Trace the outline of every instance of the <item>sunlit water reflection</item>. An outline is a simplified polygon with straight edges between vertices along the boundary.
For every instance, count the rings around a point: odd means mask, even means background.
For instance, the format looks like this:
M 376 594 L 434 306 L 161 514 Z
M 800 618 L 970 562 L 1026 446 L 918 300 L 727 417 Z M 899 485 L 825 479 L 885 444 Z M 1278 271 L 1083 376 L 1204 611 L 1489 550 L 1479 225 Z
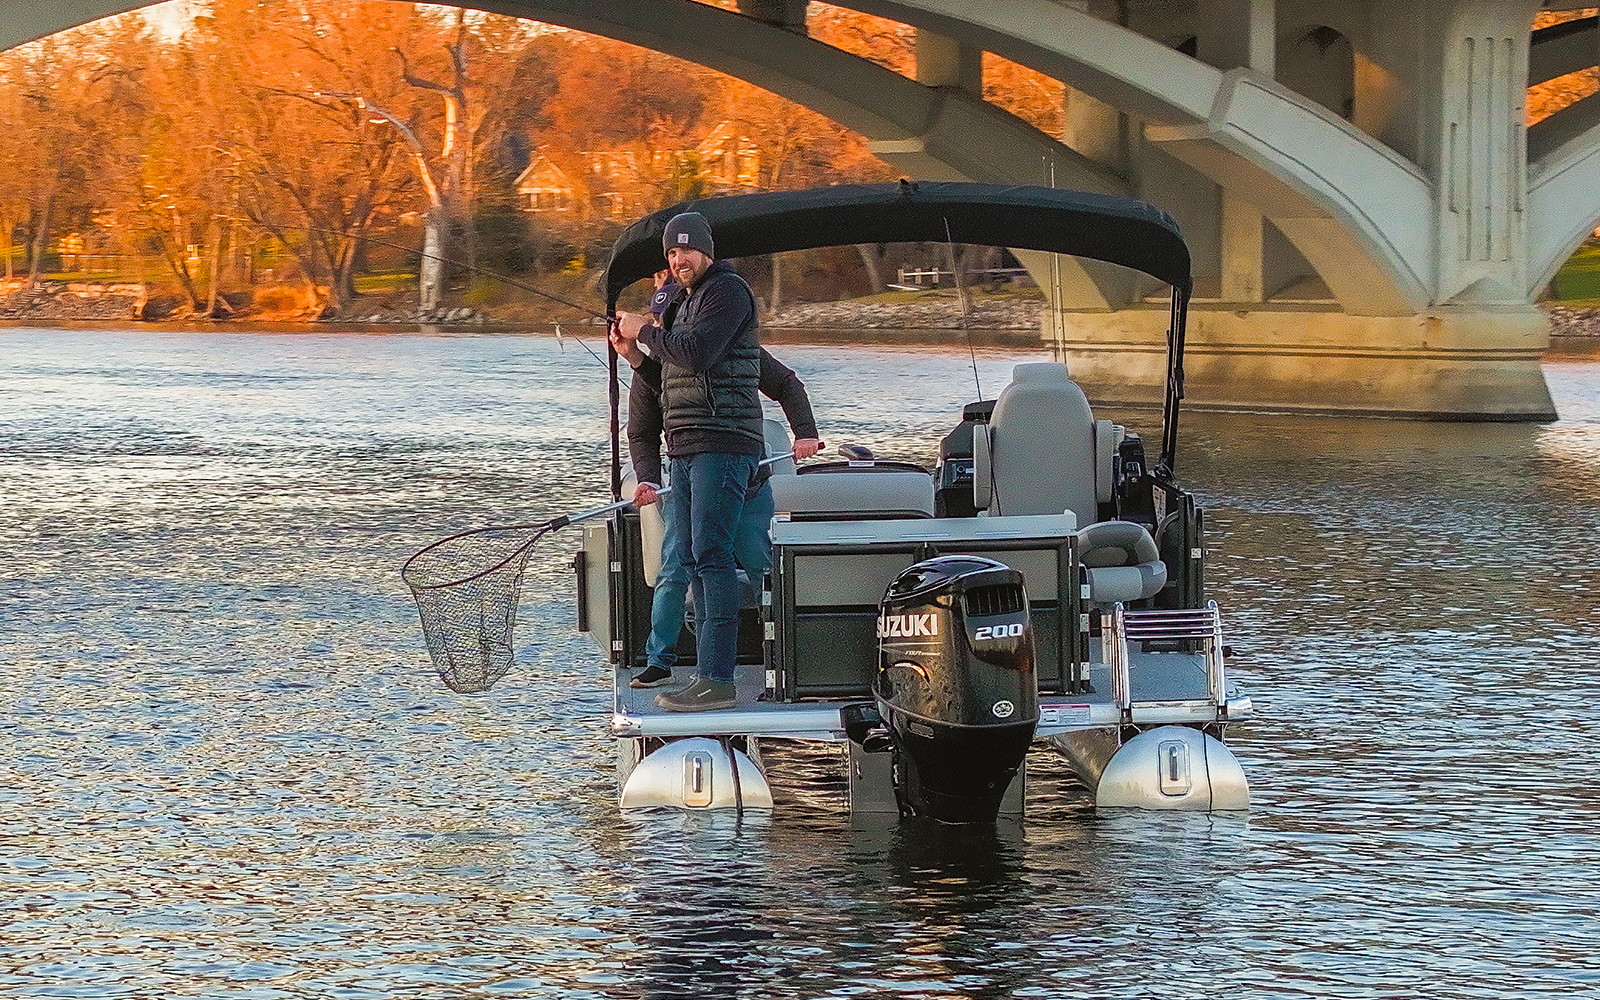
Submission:
M 773 752 L 782 801 L 775 816 L 618 814 L 606 717 L 609 681 L 588 639 L 574 634 L 566 536 L 537 551 L 525 592 L 517 670 L 486 696 L 453 696 L 432 675 L 397 567 L 412 550 L 454 529 L 548 516 L 606 501 L 605 369 L 578 346 L 549 338 L 0 331 L 0 537 L 6 555 L 0 633 L 0 995 L 24 997 L 608 997 L 702 995 L 1100 996 L 1553 997 L 1600 991 L 1600 930 L 1594 917 L 1597 681 L 1600 362 L 1579 357 L 1546 369 L 1562 418 L 1552 425 L 1454 425 L 1190 414 L 1179 470 L 1207 502 L 1213 559 L 1209 585 L 1227 613 L 1238 673 L 1260 715 L 1229 735 L 1251 778 L 1256 803 L 1248 818 L 1096 816 L 1063 768 L 1041 761 L 1027 825 L 974 832 L 849 822 L 818 753 Z M 806 378 L 826 437 L 925 462 L 975 387 L 966 349 L 782 345 L 780 355 Z M 991 395 L 1023 353 L 979 350 L 976 377 Z M 1149 432 L 1149 414 L 1120 415 Z

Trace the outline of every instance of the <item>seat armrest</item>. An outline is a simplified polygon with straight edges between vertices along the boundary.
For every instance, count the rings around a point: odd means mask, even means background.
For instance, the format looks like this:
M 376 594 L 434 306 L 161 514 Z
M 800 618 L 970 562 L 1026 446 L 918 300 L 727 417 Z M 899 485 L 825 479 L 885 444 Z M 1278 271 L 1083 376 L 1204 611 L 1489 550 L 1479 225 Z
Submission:
M 1095 467 L 1094 472 L 1097 503 L 1107 503 L 1112 499 L 1114 490 L 1113 473 L 1113 456 L 1118 446 L 1114 425 L 1108 420 L 1101 419 L 1094 422 L 1094 436 Z
M 1087 568 L 1083 571 L 1090 588 L 1089 601 L 1093 606 L 1106 607 L 1115 602 L 1128 602 L 1154 597 L 1165 586 L 1166 578 L 1165 564 L 1158 562 L 1128 566 Z
M 992 494 L 992 472 L 989 427 L 984 424 L 976 424 L 973 428 L 973 500 L 975 508 L 979 511 L 988 511 L 991 506 Z

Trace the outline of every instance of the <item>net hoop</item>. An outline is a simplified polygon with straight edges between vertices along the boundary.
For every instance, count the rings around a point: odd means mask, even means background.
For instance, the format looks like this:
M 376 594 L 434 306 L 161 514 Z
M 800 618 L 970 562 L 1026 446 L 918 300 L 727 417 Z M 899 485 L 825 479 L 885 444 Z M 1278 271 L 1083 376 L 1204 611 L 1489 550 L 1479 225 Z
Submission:
M 515 660 L 513 637 L 525 567 L 536 541 L 568 520 L 559 518 L 547 523 L 500 526 L 463 531 L 440 540 L 415 553 L 402 567 L 401 575 L 416 602 L 430 658 L 442 682 L 453 691 L 466 694 L 486 691 L 510 670 Z
M 413 592 L 431 591 L 463 585 L 490 575 L 502 569 L 521 556 L 552 527 L 552 522 L 479 528 L 456 533 L 431 543 L 408 558 L 401 568 L 402 579 Z M 534 531 L 533 535 L 496 563 L 474 573 L 438 582 L 423 582 L 419 579 L 428 557 L 436 555 L 441 548 L 466 538 L 497 533 L 509 533 L 518 531 Z

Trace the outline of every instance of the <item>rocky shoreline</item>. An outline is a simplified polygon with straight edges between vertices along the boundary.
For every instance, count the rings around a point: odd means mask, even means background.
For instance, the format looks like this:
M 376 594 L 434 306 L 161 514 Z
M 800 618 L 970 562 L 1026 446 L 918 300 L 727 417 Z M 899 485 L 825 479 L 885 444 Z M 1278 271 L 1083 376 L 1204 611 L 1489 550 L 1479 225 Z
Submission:
M 137 284 L 122 284 L 42 282 L 36 287 L 22 286 L 0 296 L 0 321 L 10 320 L 28 322 L 130 320 L 137 318 L 145 300 L 143 288 Z
M 987 331 L 992 339 L 1015 334 L 1037 338 L 1045 304 L 1039 299 L 975 296 L 965 312 L 954 294 L 925 293 L 914 300 L 905 302 L 849 301 L 792 305 L 763 321 L 763 327 L 777 331 L 826 333 L 866 329 L 934 331 Z M 21 287 L 0 296 L 0 320 L 28 323 L 134 321 L 147 314 L 146 291 L 138 284 L 43 282 L 37 287 Z M 331 322 L 402 326 L 425 324 L 498 327 L 549 323 L 555 319 L 517 309 L 445 307 L 427 315 L 415 310 L 374 309 L 359 302 L 339 318 L 316 320 L 301 314 L 285 315 L 242 308 L 231 319 L 244 322 L 305 323 Z M 1600 309 L 1545 305 L 1552 322 L 1552 338 L 1600 340 Z
M 826 329 L 1007 330 L 1023 330 L 1037 336 L 1045 304 L 1039 299 L 974 299 L 965 313 L 954 296 L 903 303 L 835 302 L 797 305 L 782 310 L 762 323 L 766 327 L 797 330 Z
M 1556 306 L 1546 306 L 1546 311 L 1550 317 L 1552 326 L 1551 333 L 1552 338 L 1583 338 L 1600 339 L 1600 308 L 1579 309 Z

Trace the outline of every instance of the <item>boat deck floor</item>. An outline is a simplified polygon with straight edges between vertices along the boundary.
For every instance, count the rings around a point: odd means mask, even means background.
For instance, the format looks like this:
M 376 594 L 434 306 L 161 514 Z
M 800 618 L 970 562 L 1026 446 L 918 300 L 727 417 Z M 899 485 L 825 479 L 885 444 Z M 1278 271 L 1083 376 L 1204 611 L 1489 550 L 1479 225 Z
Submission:
M 766 685 L 765 667 L 760 663 L 748 663 L 738 666 L 735 681 L 738 702 L 732 709 L 709 712 L 672 713 L 656 705 L 657 696 L 683 686 L 695 677 L 695 667 L 680 665 L 668 685 L 647 689 L 631 689 L 628 682 L 639 672 L 632 668 L 616 668 L 613 728 L 617 735 L 633 736 L 706 735 L 729 733 L 750 733 L 799 738 L 838 738 L 843 734 L 838 712 L 841 706 L 873 700 L 869 691 L 855 697 L 791 702 L 763 701 Z M 1204 659 L 1198 653 L 1131 653 L 1130 679 L 1137 720 L 1141 710 L 1150 721 L 1197 721 L 1194 705 L 1210 702 Z M 1041 732 L 1117 724 L 1118 717 L 1111 699 L 1110 669 L 1099 660 L 1099 642 L 1091 642 L 1090 691 L 1041 695 Z M 1228 691 L 1231 713 L 1247 708 L 1247 702 L 1233 709 L 1239 693 L 1230 680 Z M 1158 709 L 1169 708 L 1167 720 Z

